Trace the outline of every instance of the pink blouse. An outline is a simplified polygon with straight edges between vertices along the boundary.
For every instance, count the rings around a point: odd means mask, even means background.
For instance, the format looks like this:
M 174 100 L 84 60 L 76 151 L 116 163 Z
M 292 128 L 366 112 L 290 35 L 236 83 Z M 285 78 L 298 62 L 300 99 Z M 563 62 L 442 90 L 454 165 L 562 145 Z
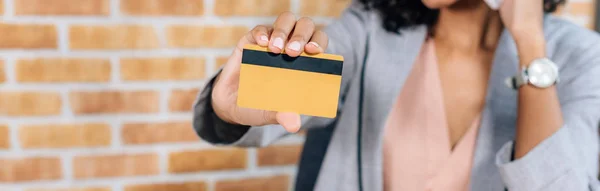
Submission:
M 452 150 L 450 142 L 444 106 L 442 89 L 439 77 L 438 65 L 433 40 L 427 40 L 422 49 L 409 76 L 392 109 L 388 118 L 384 135 L 383 155 L 384 175 L 384 191 L 464 191 L 468 190 L 474 146 L 479 125 L 479 116 L 474 120 L 470 128 Z

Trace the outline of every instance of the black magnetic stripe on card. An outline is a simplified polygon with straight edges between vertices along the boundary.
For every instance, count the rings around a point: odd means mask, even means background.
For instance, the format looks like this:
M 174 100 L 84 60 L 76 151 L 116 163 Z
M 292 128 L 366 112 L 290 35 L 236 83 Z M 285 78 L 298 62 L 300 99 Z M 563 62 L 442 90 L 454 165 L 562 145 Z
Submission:
M 298 57 L 291 57 L 285 54 L 276 54 L 268 52 L 253 50 L 245 49 L 243 50 L 242 63 L 247 64 L 288 69 L 320 73 L 338 75 L 342 75 L 343 61 L 316 58 L 300 56 Z

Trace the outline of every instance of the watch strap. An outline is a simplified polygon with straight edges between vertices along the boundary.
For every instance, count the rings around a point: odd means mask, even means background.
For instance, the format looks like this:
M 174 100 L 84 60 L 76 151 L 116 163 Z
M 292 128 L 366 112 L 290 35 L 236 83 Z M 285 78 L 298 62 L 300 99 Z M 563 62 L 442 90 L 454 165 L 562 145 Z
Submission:
M 513 89 L 516 90 L 520 88 L 522 86 L 528 83 L 527 82 L 526 68 L 522 68 L 519 73 L 518 75 L 511 77 L 507 78 L 505 83 L 508 87 Z

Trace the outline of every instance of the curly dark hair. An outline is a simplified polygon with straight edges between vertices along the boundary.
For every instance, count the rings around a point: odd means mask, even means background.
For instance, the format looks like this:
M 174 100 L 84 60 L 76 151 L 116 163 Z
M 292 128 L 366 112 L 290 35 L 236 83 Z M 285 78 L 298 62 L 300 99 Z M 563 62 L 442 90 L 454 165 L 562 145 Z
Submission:
M 383 19 L 383 26 L 387 31 L 392 32 L 399 33 L 400 29 L 423 24 L 429 27 L 433 26 L 437 21 L 439 14 L 439 10 L 427 8 L 422 2 L 422 0 L 359 0 L 364 5 L 366 9 L 374 9 L 380 13 Z M 544 0 L 544 12 L 549 13 L 554 12 L 560 4 L 562 4 L 567 0 Z

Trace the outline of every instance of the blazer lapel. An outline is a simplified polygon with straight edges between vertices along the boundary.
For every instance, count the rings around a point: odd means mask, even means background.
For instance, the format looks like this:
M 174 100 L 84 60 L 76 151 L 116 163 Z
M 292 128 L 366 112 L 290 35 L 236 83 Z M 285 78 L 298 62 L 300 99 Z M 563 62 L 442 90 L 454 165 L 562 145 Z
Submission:
M 366 74 L 365 101 L 366 99 L 365 109 L 370 112 L 368 115 L 378 120 L 368 121 L 369 124 L 379 127 L 384 123 L 381 119 L 385 119 L 395 98 L 399 93 L 405 81 L 409 74 L 426 38 L 427 30 L 425 26 L 420 26 L 413 29 L 402 31 L 400 35 L 382 31 L 378 31 L 374 33 L 371 44 L 377 46 L 371 46 L 369 58 L 367 62 Z
M 411 70 L 426 37 L 427 29 L 425 26 L 418 26 L 413 29 L 407 30 L 403 30 L 400 35 L 387 32 L 380 27 L 371 33 L 369 53 L 365 74 L 364 105 L 364 111 L 370 111 L 365 113 L 363 134 L 362 139 L 362 150 L 372 152 L 363 152 L 363 173 L 374 176 L 363 176 L 363 180 L 365 190 L 382 190 L 383 183 L 382 170 L 382 148 L 383 126 L 393 103 L 394 99 L 398 94 Z
M 504 29 L 495 53 L 491 74 L 488 84 L 486 99 L 486 104 L 483 113 L 475 149 L 474 154 L 473 165 L 471 177 L 471 190 L 504 190 L 504 185 L 500 182 L 501 178 L 499 173 L 495 164 L 495 155 L 505 143 L 513 139 L 515 131 L 517 106 L 517 92 L 508 88 L 505 84 L 505 79 L 515 75 L 518 71 L 518 62 L 516 46 L 508 31 Z

